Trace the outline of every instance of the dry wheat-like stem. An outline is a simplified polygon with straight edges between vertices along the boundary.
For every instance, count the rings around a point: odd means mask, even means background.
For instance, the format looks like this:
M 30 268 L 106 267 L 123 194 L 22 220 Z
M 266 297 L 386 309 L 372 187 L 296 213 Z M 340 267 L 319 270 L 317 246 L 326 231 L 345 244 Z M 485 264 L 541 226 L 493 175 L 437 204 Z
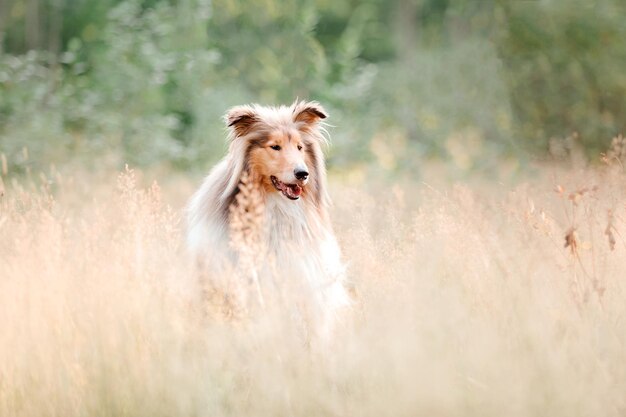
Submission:
M 614 223 L 614 219 L 613 210 L 609 209 L 608 212 L 607 216 L 608 218 L 607 222 L 607 226 L 604 232 L 608 239 L 609 247 L 611 251 L 615 250 L 616 240 L 613 231 L 615 228 Z
M 621 133 L 612 139 L 611 144 L 609 150 L 605 153 L 601 155 L 601 160 L 606 163 L 610 164 L 614 161 L 618 163 L 623 170 L 623 163 L 626 158 L 626 139 Z
M 229 208 L 230 232 L 230 246 L 238 254 L 238 263 L 237 267 L 239 274 L 245 277 L 245 281 L 253 286 L 259 305 L 264 306 L 264 300 L 259 281 L 258 266 L 262 264 L 266 250 L 263 239 L 265 209 L 262 191 L 249 173 L 245 172 L 240 179 L 239 190 L 234 202 Z M 247 299 L 247 288 L 241 288 L 243 299 Z
M 4 153 L 0 153 L 0 161 L 1 171 L 2 175 L 6 176 L 8 173 L 8 166 L 7 159 Z

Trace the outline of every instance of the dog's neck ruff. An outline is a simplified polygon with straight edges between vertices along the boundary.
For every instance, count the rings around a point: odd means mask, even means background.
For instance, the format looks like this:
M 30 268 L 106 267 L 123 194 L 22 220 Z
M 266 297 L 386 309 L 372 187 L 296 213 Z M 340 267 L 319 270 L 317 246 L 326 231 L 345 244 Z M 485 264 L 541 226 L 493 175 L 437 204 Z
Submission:
M 267 195 L 265 199 L 265 219 L 271 240 L 286 240 L 290 241 L 309 240 L 313 239 L 313 232 L 312 228 L 317 228 L 321 226 L 309 212 L 310 208 L 307 201 L 303 199 L 295 200 L 289 200 L 279 193 L 274 192 Z
M 293 201 L 287 199 L 279 193 L 270 193 L 265 200 L 265 239 L 268 245 L 267 249 L 269 258 L 273 259 L 282 279 L 288 278 L 298 280 L 300 285 L 313 291 L 315 298 L 320 306 L 328 305 L 334 308 L 350 303 L 342 285 L 345 272 L 341 259 L 340 249 L 330 226 L 320 214 L 319 210 L 308 201 L 304 199 Z

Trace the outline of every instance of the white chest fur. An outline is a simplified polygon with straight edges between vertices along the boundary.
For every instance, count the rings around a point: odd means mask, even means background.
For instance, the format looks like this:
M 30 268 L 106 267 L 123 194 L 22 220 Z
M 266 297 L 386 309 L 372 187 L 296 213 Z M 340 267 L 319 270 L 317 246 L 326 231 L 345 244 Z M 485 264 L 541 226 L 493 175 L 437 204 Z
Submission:
M 312 297 L 316 304 L 324 310 L 333 310 L 349 303 L 349 299 L 343 285 L 345 271 L 341 259 L 340 249 L 330 227 L 326 225 L 315 208 L 306 205 L 304 201 L 291 201 L 278 194 L 267 196 L 265 210 L 265 237 L 267 254 L 274 268 L 272 283 L 282 287 L 296 288 L 307 293 L 307 297 Z M 281 282 L 274 282 L 277 278 Z

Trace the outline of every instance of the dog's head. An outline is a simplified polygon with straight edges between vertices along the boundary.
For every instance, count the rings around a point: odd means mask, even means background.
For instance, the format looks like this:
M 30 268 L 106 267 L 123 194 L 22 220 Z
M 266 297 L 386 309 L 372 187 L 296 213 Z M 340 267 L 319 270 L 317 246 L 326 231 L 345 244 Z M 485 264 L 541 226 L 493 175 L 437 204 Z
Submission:
M 290 200 L 297 200 L 308 192 L 318 195 L 321 191 L 323 164 L 319 142 L 324 140 L 320 132 L 319 122 L 327 117 L 325 110 L 316 102 L 296 102 L 290 107 L 237 106 L 229 110 L 225 118 L 231 134 L 231 153 L 241 153 L 244 161 L 242 168 L 249 171 L 252 177 L 259 181 L 267 192 L 279 192 Z

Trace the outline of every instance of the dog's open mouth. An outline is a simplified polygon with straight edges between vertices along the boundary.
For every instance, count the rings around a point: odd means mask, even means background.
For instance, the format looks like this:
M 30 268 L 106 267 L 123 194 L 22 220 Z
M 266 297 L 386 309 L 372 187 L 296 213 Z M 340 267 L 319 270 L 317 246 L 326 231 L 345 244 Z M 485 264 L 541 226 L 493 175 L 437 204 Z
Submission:
M 298 200 L 303 190 L 301 186 L 297 184 L 287 184 L 280 181 L 274 176 L 270 176 L 271 180 L 275 188 L 288 198 L 292 200 Z

